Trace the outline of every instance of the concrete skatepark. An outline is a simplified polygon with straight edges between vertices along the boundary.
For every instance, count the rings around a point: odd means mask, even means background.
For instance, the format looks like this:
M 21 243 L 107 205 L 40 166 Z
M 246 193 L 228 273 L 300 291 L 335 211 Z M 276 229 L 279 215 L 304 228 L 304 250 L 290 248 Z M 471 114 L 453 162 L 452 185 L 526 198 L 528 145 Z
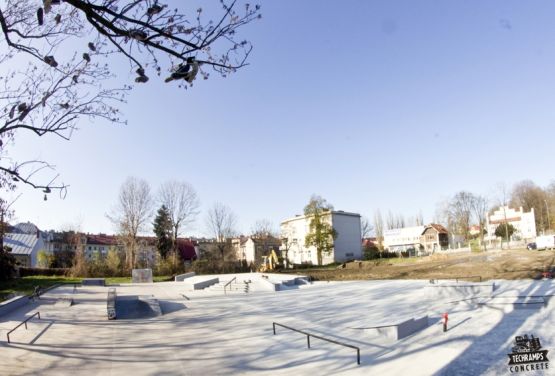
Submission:
M 555 290 L 552 280 L 491 281 L 475 284 L 468 282 L 441 281 L 430 288 L 430 281 L 412 280 L 294 283 L 296 276 L 249 274 L 211 276 L 191 276 L 175 282 L 131 284 L 112 286 L 62 286 L 49 291 L 36 301 L 31 301 L 0 317 L 0 368 L 2 375 L 88 375 L 93 374 L 128 375 L 319 374 L 449 375 L 508 374 L 508 355 L 516 335 L 533 334 L 541 339 L 543 349 L 552 350 L 555 344 L 555 316 L 551 297 Z M 273 322 L 360 348 L 360 365 L 356 364 L 356 350 L 311 337 L 309 350 L 306 335 L 278 326 L 274 335 Z M 119 308 L 117 320 L 107 320 L 107 295 L 109 287 L 117 290 L 117 304 L 124 304 L 127 314 Z M 42 317 L 29 320 L 27 329 L 21 327 L 10 334 L 11 344 L 6 342 L 6 333 L 36 311 Z M 444 334 L 440 319 L 443 312 L 449 312 L 449 330 Z M 155 299 L 161 313 L 148 316 L 142 315 L 142 309 L 150 310 Z M 191 288 L 195 283 L 217 278 L 216 283 L 202 289 Z M 59 304 L 70 295 L 74 304 Z M 151 297 L 146 303 L 139 297 Z M 552 374 L 550 369 L 540 374 Z M 132 304 L 143 304 L 143 309 Z

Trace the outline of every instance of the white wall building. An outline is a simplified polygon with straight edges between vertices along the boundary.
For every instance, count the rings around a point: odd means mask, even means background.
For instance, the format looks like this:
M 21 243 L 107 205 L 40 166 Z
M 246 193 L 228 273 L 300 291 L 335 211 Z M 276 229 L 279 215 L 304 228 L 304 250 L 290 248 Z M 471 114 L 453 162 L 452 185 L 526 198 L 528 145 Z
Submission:
M 322 262 L 324 265 L 336 262 L 344 262 L 350 260 L 362 258 L 362 251 L 360 214 L 344 212 L 345 211 L 330 211 L 323 214 L 323 220 L 325 220 L 337 231 L 337 237 L 333 243 L 333 249 L 329 254 L 322 253 Z M 281 222 L 281 236 L 284 240 L 282 247 L 282 256 L 285 257 L 284 249 L 288 248 L 288 260 L 290 264 L 318 264 L 317 253 L 315 246 L 305 247 L 305 237 L 309 233 L 310 217 L 299 215 Z
M 518 210 L 506 206 L 502 206 L 487 217 L 487 223 L 486 227 L 487 231 L 486 240 L 496 240 L 495 232 L 496 228 L 505 221 L 510 224 L 515 228 L 515 232 L 512 237 L 512 240 L 530 240 L 536 238 L 536 230 L 534 208 L 531 208 L 531 212 L 524 212 L 522 206 Z

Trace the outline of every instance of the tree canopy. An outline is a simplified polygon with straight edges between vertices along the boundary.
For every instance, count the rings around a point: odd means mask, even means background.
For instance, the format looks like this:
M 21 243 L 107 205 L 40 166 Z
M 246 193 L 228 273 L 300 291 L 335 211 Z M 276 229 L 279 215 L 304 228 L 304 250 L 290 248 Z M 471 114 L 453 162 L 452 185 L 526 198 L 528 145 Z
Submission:
M 304 213 L 309 219 L 309 231 L 305 238 L 305 246 L 308 247 L 312 246 L 316 247 L 318 265 L 322 265 L 323 254 L 328 254 L 333 250 L 334 242 L 338 234 L 329 221 L 331 218 L 330 214 L 333 209 L 333 206 L 320 196 L 313 195 L 304 209 Z
M 172 237 L 172 224 L 169 211 L 165 205 L 162 205 L 159 209 L 153 223 L 153 231 L 157 239 L 157 249 L 161 257 L 165 259 L 167 255 L 172 249 L 173 244 Z
M 495 233 L 495 235 L 503 239 L 509 240 L 512 235 L 514 234 L 515 230 L 514 226 L 512 224 L 506 223 L 502 223 L 496 228 Z
M 207 79 L 212 72 L 224 77 L 247 65 L 252 46 L 250 42 L 240 38 L 240 29 L 260 17 L 260 6 L 222 0 L 206 13 L 202 8 L 192 9 L 180 2 L 178 7 L 172 8 L 157 0 L 137 0 L 133 1 L 113 0 L 7 0 L 0 5 L 0 187 L 13 190 L 21 182 L 44 190 L 45 195 L 57 190 L 65 195 L 65 186 L 48 162 L 37 160 L 11 160 L 8 152 L 19 132 L 29 132 L 38 136 L 53 135 L 69 139 L 81 120 L 103 119 L 113 122 L 123 122 L 119 108 L 134 84 L 146 84 L 153 76 L 187 89 L 199 77 Z M 130 83 L 122 86 L 114 80 L 116 76 L 124 76 L 117 69 L 126 65 L 131 74 Z

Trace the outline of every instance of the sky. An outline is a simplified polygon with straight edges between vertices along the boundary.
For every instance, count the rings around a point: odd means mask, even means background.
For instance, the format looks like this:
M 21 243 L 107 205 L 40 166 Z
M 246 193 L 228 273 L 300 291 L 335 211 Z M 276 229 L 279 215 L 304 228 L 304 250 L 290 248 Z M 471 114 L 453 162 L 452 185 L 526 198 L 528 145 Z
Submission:
M 146 179 L 155 194 L 160 184 L 171 179 L 192 183 L 201 201 L 201 212 L 196 222 L 184 235 L 207 235 L 205 212 L 216 202 L 223 202 L 237 214 L 237 230 L 246 235 L 257 219 L 269 219 L 277 228 L 280 221 L 300 213 L 312 194 L 322 195 L 338 210 L 356 212 L 371 218 L 376 210 L 412 216 L 422 213 L 426 222 L 433 221 L 438 204 L 463 189 L 495 199 L 497 186 L 530 178 L 542 187 L 552 182 L 555 103 L 555 3 L 547 1 L 346 1 L 338 2 L 281 0 L 260 2 L 263 18 L 242 28 L 241 36 L 255 45 L 247 67 L 224 79 L 213 74 L 208 81 L 198 80 L 186 91 L 154 79 L 134 89 L 121 109 L 129 124 L 123 125 L 83 119 L 70 142 L 53 137 L 40 138 L 19 134 L 10 155 L 17 159 L 41 158 L 54 164 L 64 183 L 71 185 L 64 200 L 53 195 L 45 202 L 41 192 L 22 187 L 16 192 L 22 194 L 14 205 L 16 220 L 33 222 L 43 230 L 79 225 L 82 231 L 112 233 L 116 230 L 105 215 L 115 206 L 119 189 L 128 175 Z

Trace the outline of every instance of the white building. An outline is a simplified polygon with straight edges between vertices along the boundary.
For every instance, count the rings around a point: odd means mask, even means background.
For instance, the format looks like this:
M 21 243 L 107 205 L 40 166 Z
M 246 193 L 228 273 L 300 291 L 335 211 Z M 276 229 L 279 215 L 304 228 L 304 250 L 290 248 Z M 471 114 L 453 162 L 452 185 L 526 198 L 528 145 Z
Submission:
M 530 240 L 536 238 L 536 230 L 534 208 L 531 208 L 530 212 L 524 212 L 522 206 L 518 210 L 508 207 L 510 206 L 502 206 L 487 217 L 487 223 L 486 227 L 487 231 L 486 240 L 496 240 L 495 231 L 499 225 L 505 222 L 509 223 L 515 228 L 515 232 L 512 236 L 512 240 Z
M 342 262 L 362 258 L 361 225 L 359 214 L 340 211 L 330 211 L 323 214 L 323 220 L 327 221 L 337 232 L 337 237 L 333 243 L 333 248 L 331 252 L 322 254 L 322 264 L 324 265 L 336 262 Z M 310 217 L 303 215 L 298 215 L 294 217 L 281 222 L 281 234 L 283 239 L 282 252 L 282 256 L 285 257 L 285 250 L 287 250 L 288 264 L 318 264 L 317 251 L 315 246 L 305 247 L 305 237 L 309 233 Z

